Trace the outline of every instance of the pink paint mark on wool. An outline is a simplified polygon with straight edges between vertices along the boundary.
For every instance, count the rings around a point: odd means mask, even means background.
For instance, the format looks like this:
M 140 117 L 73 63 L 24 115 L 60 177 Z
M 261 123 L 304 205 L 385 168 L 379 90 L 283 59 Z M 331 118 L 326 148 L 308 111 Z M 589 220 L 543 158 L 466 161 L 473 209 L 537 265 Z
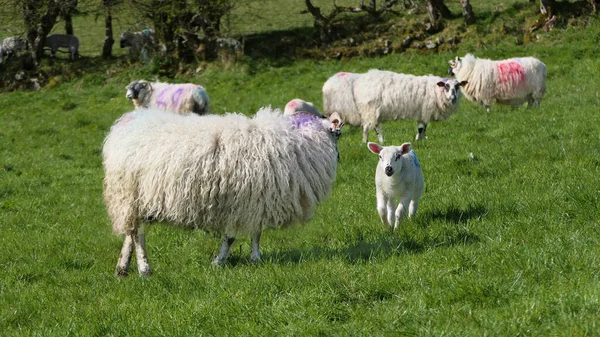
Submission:
M 134 120 L 136 115 L 135 112 L 131 112 L 124 115 L 116 122 L 115 126 L 121 127 L 124 126 Z
M 497 67 L 500 75 L 499 81 L 502 83 L 508 82 L 517 84 L 525 80 L 525 74 L 522 66 L 518 62 L 514 61 L 507 61 L 505 62 L 499 62 Z
M 297 107 L 297 102 L 293 100 L 291 101 L 286 105 L 286 109 L 295 109 L 296 105 Z
M 346 72 L 341 72 L 336 75 L 339 77 L 344 77 L 350 75 Z

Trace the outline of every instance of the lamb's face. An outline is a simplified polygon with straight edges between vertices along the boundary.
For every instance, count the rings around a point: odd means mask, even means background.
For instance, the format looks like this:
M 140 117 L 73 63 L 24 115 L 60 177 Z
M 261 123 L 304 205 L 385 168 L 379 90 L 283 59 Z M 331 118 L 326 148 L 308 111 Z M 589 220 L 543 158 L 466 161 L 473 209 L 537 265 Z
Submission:
M 449 75 L 453 76 L 458 72 L 459 72 L 462 66 L 462 59 L 459 57 L 457 57 L 453 60 L 448 61 L 449 65 L 448 71 Z
M 446 100 L 453 105 L 459 102 L 460 97 L 461 93 L 460 91 L 460 87 L 466 85 L 467 81 L 460 82 L 455 79 L 445 79 L 445 80 L 437 82 L 438 87 L 443 87 Z
M 408 153 L 411 149 L 412 145 L 409 143 L 405 143 L 400 146 L 388 146 L 384 147 L 376 143 L 370 142 L 369 141 L 368 146 L 369 150 L 379 156 L 379 161 L 378 165 L 382 168 L 385 174 L 390 177 L 396 172 L 402 170 L 402 160 L 400 160 L 403 154 Z
M 149 87 L 149 83 L 145 81 L 133 81 L 133 82 L 129 84 L 126 88 L 127 92 L 126 93 L 126 98 L 130 100 L 136 100 L 144 96 Z

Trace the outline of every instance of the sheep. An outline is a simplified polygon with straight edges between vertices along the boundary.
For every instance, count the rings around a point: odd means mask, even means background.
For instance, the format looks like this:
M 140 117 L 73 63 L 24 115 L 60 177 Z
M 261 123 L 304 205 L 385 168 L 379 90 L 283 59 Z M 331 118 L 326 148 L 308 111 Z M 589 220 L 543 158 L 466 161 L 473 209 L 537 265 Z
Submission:
M 235 113 L 220 115 L 180 115 L 156 109 L 136 110 L 125 114 L 114 123 L 105 139 L 103 147 L 104 187 L 104 199 L 114 232 L 126 235 L 116 269 L 116 275 L 126 276 L 134 246 L 140 275 L 145 276 L 152 274 L 145 250 L 144 224 L 153 220 L 165 221 L 185 227 L 216 232 L 224 237 L 218 254 L 213 261 L 214 266 L 225 263 L 230 247 L 238 236 L 251 236 L 251 262 L 260 261 L 259 242 L 262 228 L 283 227 L 310 220 L 316 211 L 317 204 L 327 197 L 335 180 L 337 165 L 337 139 L 341 126 L 338 114 L 328 120 L 305 114 L 283 116 L 280 109 L 261 108 L 253 118 Z
M 424 180 L 421 166 L 414 151 L 413 152 L 411 143 L 404 143 L 400 146 L 382 146 L 376 143 L 370 142 L 367 144 L 370 151 L 379 155 L 379 161 L 376 170 L 375 180 L 376 185 L 377 210 L 383 224 L 391 227 L 395 230 L 398 229 L 402 217 L 408 212 L 408 219 L 416 214 L 418 208 L 419 202 L 424 190 Z M 396 197 L 400 200 L 396 209 L 395 202 Z
M 189 83 L 183 84 L 172 84 L 157 82 L 152 83 L 144 80 L 137 80 L 130 83 L 126 88 L 126 98 L 132 101 L 136 109 L 145 108 L 155 108 L 169 111 L 181 114 L 194 113 L 201 115 L 210 113 L 210 101 L 205 88 L 199 85 Z
M 137 32 L 133 32 L 127 31 L 123 32 L 120 37 L 120 48 L 130 47 L 129 53 L 130 57 L 136 57 L 141 56 L 145 61 L 149 60 L 153 51 L 155 47 L 155 31 L 152 29 L 147 29 Z
M 497 103 L 518 106 L 527 101 L 529 109 L 535 103 L 538 108 L 546 89 L 546 80 L 547 70 L 545 64 L 533 57 L 514 58 L 498 61 L 477 58 L 468 53 L 464 58 L 457 57 L 449 62 L 449 74 L 455 76 L 457 80 L 470 82 L 463 89 L 463 93 L 469 100 L 480 103 L 489 111 L 492 103 Z
M 380 143 L 384 142 L 381 127 L 382 122 L 400 119 L 414 119 L 419 123 L 416 140 L 425 139 L 425 133 L 428 122 L 444 120 L 457 111 L 460 103 L 460 87 L 468 82 L 460 82 L 454 79 L 442 78 L 433 75 L 419 76 L 400 74 L 388 71 L 372 70 L 364 74 L 340 73 L 327 80 L 323 87 L 324 112 L 326 116 L 336 110 L 347 124 L 363 126 L 363 143 L 367 143 L 369 130 L 375 128 Z
M 293 99 L 287 103 L 284 109 L 284 115 L 293 115 L 299 113 L 306 113 L 311 114 L 320 118 L 326 118 L 314 105 L 313 103 L 304 101 L 304 100 L 296 98 L 297 99 Z
M 12 57 L 18 54 L 22 51 L 25 51 L 29 49 L 29 44 L 27 40 L 21 38 L 15 37 L 10 37 L 2 40 L 0 44 L 0 64 L 6 59 L 7 60 Z
M 79 41 L 77 37 L 73 35 L 63 34 L 54 34 L 47 37 L 45 43 L 45 47 L 49 47 L 51 50 L 51 57 L 55 57 L 56 51 L 60 48 L 68 48 L 70 56 L 70 60 L 73 61 L 77 59 L 79 55 L 78 48 L 79 50 Z

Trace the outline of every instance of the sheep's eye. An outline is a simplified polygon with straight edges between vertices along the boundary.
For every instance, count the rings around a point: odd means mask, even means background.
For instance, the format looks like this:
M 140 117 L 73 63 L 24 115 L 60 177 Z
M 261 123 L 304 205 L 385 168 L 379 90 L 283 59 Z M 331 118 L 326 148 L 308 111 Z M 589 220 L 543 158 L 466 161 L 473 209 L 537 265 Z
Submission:
M 379 157 L 380 161 L 382 158 L 380 154 Z

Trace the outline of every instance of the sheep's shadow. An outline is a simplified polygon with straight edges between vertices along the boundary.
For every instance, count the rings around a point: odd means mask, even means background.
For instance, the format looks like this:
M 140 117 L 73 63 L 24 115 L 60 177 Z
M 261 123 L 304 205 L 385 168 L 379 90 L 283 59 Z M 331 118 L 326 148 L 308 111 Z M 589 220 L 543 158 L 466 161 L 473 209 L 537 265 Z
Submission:
M 421 223 L 428 223 L 434 220 L 441 220 L 451 224 L 446 230 L 434 235 L 426 235 L 413 238 L 410 233 L 400 230 L 393 233 L 389 231 L 383 231 L 373 239 L 360 240 L 343 247 L 330 248 L 324 247 L 318 247 L 306 249 L 294 249 L 263 254 L 263 261 L 278 264 L 299 263 L 324 259 L 341 259 L 353 264 L 374 259 L 386 259 L 393 256 L 420 254 L 427 250 L 448 247 L 472 245 L 480 241 L 479 236 L 461 225 L 465 223 L 470 219 L 478 219 L 487 214 L 487 210 L 482 206 L 478 205 L 470 205 L 465 210 L 454 206 L 442 211 L 435 211 L 423 214 L 423 219 L 414 224 L 417 228 Z

